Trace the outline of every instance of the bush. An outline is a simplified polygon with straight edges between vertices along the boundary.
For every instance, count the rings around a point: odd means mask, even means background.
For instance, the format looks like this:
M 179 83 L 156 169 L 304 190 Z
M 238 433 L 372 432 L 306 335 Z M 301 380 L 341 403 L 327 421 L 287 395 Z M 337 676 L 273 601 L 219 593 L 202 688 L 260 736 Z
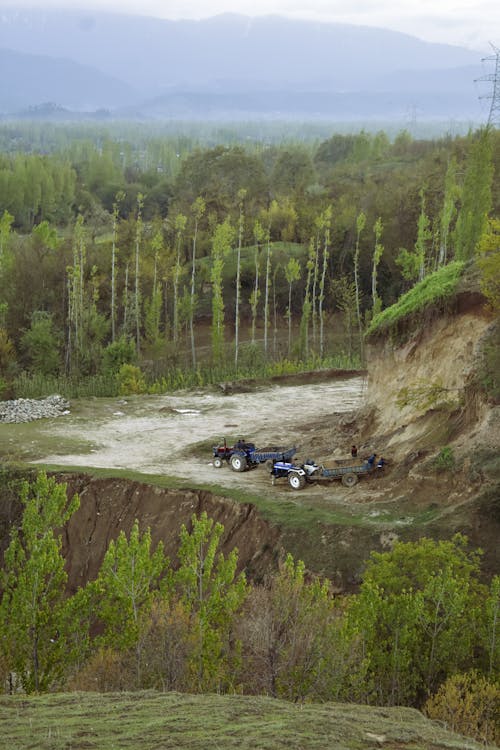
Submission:
M 484 676 L 473 671 L 465 674 L 458 674 L 451 677 L 443 683 L 435 695 L 428 700 L 424 707 L 424 712 L 429 718 L 444 721 L 450 730 L 467 736 L 486 744 L 496 744 L 500 739 L 500 685 L 488 681 Z
M 118 372 L 117 377 L 118 386 L 120 395 L 142 394 L 147 392 L 147 388 L 144 376 L 140 368 L 130 364 L 123 364 Z
M 106 375 L 112 374 L 113 375 L 117 374 L 123 364 L 134 364 L 136 361 L 136 350 L 134 342 L 123 336 L 117 340 L 109 344 L 105 349 L 103 353 L 102 365 L 103 373 Z
M 448 446 L 444 446 L 441 450 L 437 456 L 434 461 L 434 466 L 437 470 L 442 471 L 449 471 L 453 469 L 455 465 L 455 459 L 452 448 Z

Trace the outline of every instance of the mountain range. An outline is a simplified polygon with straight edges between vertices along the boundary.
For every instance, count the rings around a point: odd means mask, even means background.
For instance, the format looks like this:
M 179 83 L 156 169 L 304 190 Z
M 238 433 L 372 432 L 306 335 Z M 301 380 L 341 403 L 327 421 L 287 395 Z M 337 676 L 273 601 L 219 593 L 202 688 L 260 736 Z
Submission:
M 478 97 L 483 92 L 474 81 L 484 75 L 480 53 L 456 46 L 426 42 L 404 33 L 352 25 L 296 20 L 275 16 L 252 18 L 230 13 L 199 21 L 165 20 L 96 11 L 22 10 L 12 8 L 0 12 L 0 111 L 4 116 L 45 111 L 91 112 L 106 109 L 112 117 L 142 118 L 227 119 L 266 117 L 290 117 L 344 119 L 368 118 L 387 119 L 407 118 L 410 109 L 422 119 L 451 118 L 477 121 L 486 119 Z

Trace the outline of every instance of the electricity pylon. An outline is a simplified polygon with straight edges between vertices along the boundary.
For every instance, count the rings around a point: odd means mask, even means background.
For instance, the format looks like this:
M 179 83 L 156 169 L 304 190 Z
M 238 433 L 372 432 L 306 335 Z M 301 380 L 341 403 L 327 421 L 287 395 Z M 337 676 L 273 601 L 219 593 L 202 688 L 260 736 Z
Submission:
M 500 127 L 500 50 L 490 42 L 490 45 L 494 51 L 493 55 L 482 59 L 482 62 L 491 61 L 495 62 L 495 68 L 494 72 L 476 79 L 478 81 L 491 81 L 493 85 L 491 94 L 486 95 L 479 97 L 491 99 L 491 105 L 487 125 L 494 127 Z

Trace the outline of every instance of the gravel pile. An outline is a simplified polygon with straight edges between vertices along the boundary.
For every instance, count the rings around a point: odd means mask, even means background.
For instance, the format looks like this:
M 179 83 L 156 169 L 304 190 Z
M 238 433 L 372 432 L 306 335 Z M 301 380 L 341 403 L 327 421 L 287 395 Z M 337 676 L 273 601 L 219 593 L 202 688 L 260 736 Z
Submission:
M 38 419 L 56 417 L 69 413 L 69 402 L 60 395 L 52 395 L 43 399 L 17 399 L 0 402 L 0 422 L 7 423 L 16 423 L 29 422 Z

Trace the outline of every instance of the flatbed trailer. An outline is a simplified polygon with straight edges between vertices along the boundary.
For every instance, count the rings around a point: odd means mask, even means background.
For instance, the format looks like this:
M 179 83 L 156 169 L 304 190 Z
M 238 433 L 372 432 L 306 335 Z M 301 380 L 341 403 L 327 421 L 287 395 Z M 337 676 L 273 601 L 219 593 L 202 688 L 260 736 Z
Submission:
M 373 470 L 373 464 L 366 462 L 361 463 L 347 462 L 343 465 L 328 468 L 311 462 L 307 462 L 301 465 L 297 465 L 287 461 L 276 461 L 271 470 L 271 475 L 273 482 L 279 478 L 287 478 L 289 483 L 292 488 L 298 490 L 303 488 L 307 482 L 340 479 L 345 487 L 353 487 L 358 481 L 359 477 L 370 474 Z

